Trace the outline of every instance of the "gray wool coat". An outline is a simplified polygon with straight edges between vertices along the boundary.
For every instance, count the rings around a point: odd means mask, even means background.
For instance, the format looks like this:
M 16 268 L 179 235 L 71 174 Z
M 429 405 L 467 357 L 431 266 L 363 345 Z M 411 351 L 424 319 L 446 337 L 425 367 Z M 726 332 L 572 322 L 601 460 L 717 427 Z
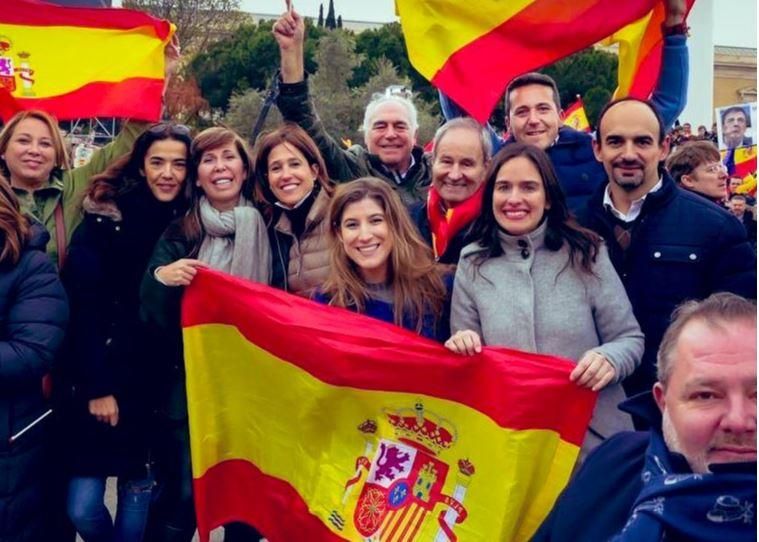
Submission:
M 625 397 L 620 381 L 632 373 L 639 364 L 644 350 L 644 337 L 636 320 L 624 288 L 609 259 L 606 247 L 602 244 L 593 267 L 595 276 L 568 265 L 569 251 L 566 243 L 556 252 L 544 246 L 546 223 L 527 235 L 513 236 L 500 232 L 500 239 L 504 254 L 484 261 L 477 270 L 474 255 L 483 249 L 473 242 L 463 249 L 455 277 L 451 311 L 451 333 L 467 329 L 477 332 L 485 345 L 499 345 L 536 353 L 557 355 L 577 362 L 590 349 L 605 356 L 616 370 L 616 379 L 601 391 L 580 455 L 581 460 L 593 448 L 614 433 L 633 429 L 630 416 L 616 408 Z

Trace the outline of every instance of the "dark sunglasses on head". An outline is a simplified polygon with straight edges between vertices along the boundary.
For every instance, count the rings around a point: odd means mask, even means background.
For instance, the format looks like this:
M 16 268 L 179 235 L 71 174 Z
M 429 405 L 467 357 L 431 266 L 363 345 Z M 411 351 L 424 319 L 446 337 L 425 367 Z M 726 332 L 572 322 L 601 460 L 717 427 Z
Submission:
M 170 134 L 181 136 L 190 136 L 191 130 L 188 126 L 181 124 L 162 122 L 149 127 L 147 131 L 154 135 L 160 135 L 164 133 L 168 130 Z

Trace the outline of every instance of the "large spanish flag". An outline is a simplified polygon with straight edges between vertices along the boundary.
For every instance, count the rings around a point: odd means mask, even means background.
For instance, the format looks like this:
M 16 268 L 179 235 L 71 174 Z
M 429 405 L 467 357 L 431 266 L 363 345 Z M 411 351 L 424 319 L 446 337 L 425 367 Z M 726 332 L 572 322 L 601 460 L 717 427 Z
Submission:
M 196 510 L 199 530 L 205 541 L 212 528 L 234 520 L 254 524 L 271 542 L 361 540 L 392 541 L 484 541 L 527 540 L 545 516 L 571 473 L 593 408 L 595 395 L 569 382 L 570 361 L 491 347 L 475 357 L 462 357 L 401 328 L 207 270 L 201 270 L 185 293 L 182 316 Z
M 3 0 L 0 10 L 0 114 L 5 120 L 20 110 L 36 108 L 50 112 L 60 119 L 101 116 L 111 116 L 153 121 L 160 117 L 164 72 L 163 50 L 174 32 L 173 25 L 140 12 L 122 9 L 104 9 L 63 7 L 32 0 Z
M 486 121 L 507 85 L 514 77 L 543 67 L 602 40 L 630 24 L 639 24 L 624 36 L 642 49 L 620 55 L 620 73 L 625 73 L 625 92 L 649 93 L 653 90 L 660 61 L 662 39 L 659 27 L 649 23 L 663 20 L 659 15 L 652 19 L 652 13 L 663 14 L 662 0 L 480 0 L 473 2 L 462 2 L 458 0 L 396 0 L 396 11 L 400 17 L 410 61 L 418 71 L 479 121 Z M 635 74 L 645 69 L 645 81 L 637 82 Z M 623 36 L 619 35 L 614 40 L 621 41 Z

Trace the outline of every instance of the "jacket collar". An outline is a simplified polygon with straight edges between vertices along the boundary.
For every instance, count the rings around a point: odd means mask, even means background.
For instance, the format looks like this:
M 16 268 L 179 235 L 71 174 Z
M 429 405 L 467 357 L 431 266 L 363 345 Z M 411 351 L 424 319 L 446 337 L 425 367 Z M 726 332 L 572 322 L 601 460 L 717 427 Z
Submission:
M 660 166 L 661 182 L 662 184 L 660 189 L 654 192 L 649 192 L 647 195 L 641 211 L 641 217 L 655 209 L 662 208 L 672 201 L 676 196 L 680 189 L 666 170 Z M 608 181 L 597 188 L 590 200 L 589 204 L 592 213 L 603 216 L 608 214 L 603 204 L 605 192 L 608 185 Z

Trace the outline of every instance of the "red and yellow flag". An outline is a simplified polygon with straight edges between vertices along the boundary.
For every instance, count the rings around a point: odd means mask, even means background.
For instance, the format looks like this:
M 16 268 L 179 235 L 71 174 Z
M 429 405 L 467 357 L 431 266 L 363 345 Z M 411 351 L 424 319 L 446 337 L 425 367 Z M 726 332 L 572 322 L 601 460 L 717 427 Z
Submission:
M 70 8 L 29 0 L 3 0 L 0 10 L 0 116 L 6 119 L 23 109 L 42 109 L 61 119 L 102 116 L 111 116 L 153 121 L 160 117 L 164 72 L 163 50 L 174 32 L 173 25 L 137 11 L 118 9 Z
M 517 76 L 538 69 L 607 38 L 620 43 L 620 95 L 630 94 L 646 98 L 653 90 L 660 67 L 662 40 L 660 28 L 664 12 L 661 0 L 509 0 L 479 0 L 475 2 L 462 2 L 458 0 L 396 0 L 396 12 L 400 17 L 410 61 L 419 72 L 480 122 L 485 122 L 510 81 Z M 687 0 L 689 8 L 695 0 Z
M 563 117 L 563 124 L 583 132 L 590 132 L 591 128 L 585 111 L 584 104 L 581 97 L 579 95 L 576 101 L 570 106 L 564 110 Z
M 737 193 L 755 196 L 757 191 L 757 145 L 751 145 L 720 151 L 723 160 L 728 170 L 728 175 L 742 178 L 743 182 L 736 190 Z
M 462 357 L 401 328 L 340 309 L 327 307 L 263 286 L 202 269 L 185 293 L 182 317 L 196 510 L 200 535 L 206 541 L 210 530 L 233 520 L 253 524 L 272 542 L 303 540 L 311 542 L 348 540 L 415 541 L 528 540 L 542 521 L 571 473 L 595 402 L 594 394 L 571 383 L 568 377 L 573 364 L 563 359 L 489 347 L 480 356 Z

